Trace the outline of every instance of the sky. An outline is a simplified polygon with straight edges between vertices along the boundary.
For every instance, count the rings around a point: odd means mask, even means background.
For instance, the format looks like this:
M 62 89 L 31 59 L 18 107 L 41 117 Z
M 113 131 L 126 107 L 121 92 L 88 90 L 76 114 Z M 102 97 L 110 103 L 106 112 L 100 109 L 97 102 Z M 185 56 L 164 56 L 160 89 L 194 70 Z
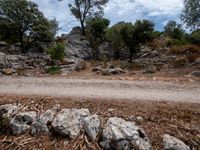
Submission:
M 105 6 L 104 11 L 104 17 L 109 19 L 111 21 L 111 25 L 112 25 L 120 21 L 131 22 L 135 23 L 134 22 L 138 19 L 149 19 L 153 21 L 156 25 L 156 29 L 161 31 L 166 24 L 169 20 L 174 20 L 178 22 L 180 22 L 179 16 L 181 11 L 183 8 L 183 1 L 185 0 L 109 0 L 108 4 Z M 31 0 L 39 5 L 39 9 L 43 12 L 46 17 L 50 19 L 56 18 L 56 19 L 59 23 L 60 29 L 59 34 L 66 33 L 70 32 L 70 31 L 74 26 L 78 26 L 80 24 L 79 23 L 73 16 L 70 12 L 68 7 L 68 3 L 73 0 L 65 0 L 61 1 L 55 0 Z

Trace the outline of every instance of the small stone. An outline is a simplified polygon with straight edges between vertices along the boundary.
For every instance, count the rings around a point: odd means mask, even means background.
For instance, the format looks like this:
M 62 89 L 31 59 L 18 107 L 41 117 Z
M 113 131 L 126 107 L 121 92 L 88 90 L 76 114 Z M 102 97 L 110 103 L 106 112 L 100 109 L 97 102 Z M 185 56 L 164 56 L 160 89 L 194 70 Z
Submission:
M 166 133 L 163 137 L 163 149 L 166 150 L 190 150 L 190 147 L 188 146 L 183 142 L 178 139 L 167 134 Z
M 199 78 L 200 76 L 200 71 L 193 71 L 191 74 L 192 76 L 197 77 Z
M 144 121 L 143 117 L 139 116 L 138 117 L 137 115 L 136 120 L 141 122 Z
M 86 132 L 88 136 L 89 136 L 92 141 L 95 140 L 95 139 L 97 135 L 100 130 L 101 121 L 99 117 L 100 116 L 94 115 L 93 116 L 89 116 L 84 118 L 83 121 L 83 128 Z
M 26 112 L 18 113 L 10 122 L 11 127 L 13 134 L 18 135 L 28 131 L 30 128 L 32 123 L 36 120 L 37 114 L 35 111 L 29 111 L 31 112 Z
M 15 71 L 14 69 L 2 69 L 2 73 L 6 75 L 11 75 L 16 72 Z
M 17 105 L 8 104 L 0 106 L 0 116 L 5 117 L 10 117 L 14 112 L 15 114 L 15 112 L 18 108 L 20 105 L 16 106 Z

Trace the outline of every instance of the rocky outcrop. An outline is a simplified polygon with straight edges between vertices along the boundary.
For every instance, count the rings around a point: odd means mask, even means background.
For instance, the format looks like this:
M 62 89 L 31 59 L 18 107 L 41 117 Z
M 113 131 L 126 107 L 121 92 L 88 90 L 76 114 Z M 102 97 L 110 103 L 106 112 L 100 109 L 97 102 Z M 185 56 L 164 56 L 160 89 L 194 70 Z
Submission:
M 127 122 L 124 120 L 123 119 L 114 117 L 115 118 L 110 118 L 107 122 L 106 127 L 104 128 L 102 136 L 103 136 L 103 141 L 101 142 L 101 146 L 105 149 L 119 149 L 123 150 L 130 149 L 147 150 L 151 150 L 152 148 L 149 140 L 147 136 L 144 131 L 140 127 L 136 126 L 134 122 Z
M 28 69 L 39 68 L 43 68 L 49 64 L 53 63 L 52 62 L 49 56 L 45 55 L 37 54 L 18 55 L 6 55 L 2 53 L 0 53 L 0 68 L 5 69 L 23 69 Z
M 71 58 L 90 59 L 93 57 L 93 51 L 91 47 L 90 49 L 90 44 L 86 37 L 81 34 L 81 30 L 80 27 L 74 27 L 70 33 L 63 37 L 62 38 L 64 39 L 66 47 L 65 48 L 66 57 L 67 56 Z
M 188 146 L 183 142 L 178 139 L 167 134 L 166 133 L 163 137 L 163 149 L 166 150 L 191 150 L 189 146 Z

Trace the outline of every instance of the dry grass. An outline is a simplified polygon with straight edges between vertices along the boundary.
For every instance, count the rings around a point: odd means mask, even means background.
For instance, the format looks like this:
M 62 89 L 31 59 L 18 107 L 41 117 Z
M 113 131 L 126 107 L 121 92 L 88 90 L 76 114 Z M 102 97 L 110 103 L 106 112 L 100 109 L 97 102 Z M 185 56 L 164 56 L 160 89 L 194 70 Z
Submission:
M 188 45 L 184 46 L 174 46 L 170 49 L 171 53 L 178 55 L 185 55 L 183 54 L 187 55 L 194 54 L 198 54 L 196 55 L 200 54 L 200 47 L 195 45 Z
M 40 113 L 46 110 L 56 104 L 60 104 L 61 108 L 89 108 L 92 114 L 96 114 L 100 115 L 103 119 L 104 124 L 109 117 L 117 116 L 122 118 L 126 120 L 130 120 L 130 116 L 141 116 L 145 119 L 143 122 L 135 121 L 139 126 L 143 127 L 149 137 L 154 149 L 157 150 L 162 150 L 162 138 L 163 134 L 169 134 L 178 138 L 182 140 L 192 148 L 196 150 L 200 149 L 200 104 L 184 103 L 162 102 L 129 101 L 123 100 L 105 100 L 83 99 L 57 98 L 50 97 L 22 96 L 10 96 L 2 95 L 0 98 L 0 105 L 10 103 L 15 103 L 15 102 L 24 104 L 26 109 L 24 110 L 35 110 Z M 11 135 L 5 134 L 0 136 L 1 147 L 0 149 L 12 149 L 16 148 L 23 149 L 71 149 L 75 150 L 82 149 L 87 146 L 88 149 L 100 149 L 98 146 L 98 141 L 90 142 L 88 138 L 82 133 L 78 138 L 73 141 L 68 141 L 65 137 L 43 135 L 34 137 L 28 134 L 16 137 Z M 113 111 L 109 111 L 107 110 L 113 107 Z

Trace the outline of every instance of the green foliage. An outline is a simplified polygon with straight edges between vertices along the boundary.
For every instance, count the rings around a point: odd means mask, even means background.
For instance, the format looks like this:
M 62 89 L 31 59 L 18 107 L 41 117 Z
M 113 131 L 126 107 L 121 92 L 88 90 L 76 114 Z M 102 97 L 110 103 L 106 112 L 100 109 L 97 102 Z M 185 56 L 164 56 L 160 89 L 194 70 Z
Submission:
M 199 29 L 200 25 L 200 1 L 198 0 L 184 0 L 184 8 L 181 14 L 181 19 L 186 25 L 186 26 L 192 30 L 194 30 Z
M 46 73 L 53 74 L 60 74 L 61 72 L 61 68 L 58 66 L 53 66 L 49 68 L 46 70 Z
M 187 42 L 183 40 L 180 40 L 171 38 L 169 39 L 168 39 L 166 47 L 167 45 L 167 47 L 176 46 L 181 46 L 187 44 Z
M 106 39 L 111 43 L 112 49 L 115 53 L 115 59 L 118 59 L 119 58 L 119 54 L 120 50 L 124 47 L 123 40 L 120 32 L 121 30 L 121 28 L 124 23 L 122 22 L 119 23 L 107 29 L 106 30 Z
M 48 50 L 50 51 L 48 51 L 50 55 L 53 60 L 62 60 L 64 58 L 65 54 L 64 49 L 65 51 L 65 45 L 62 43 L 56 43 L 53 47 Z
M 197 30 L 193 32 L 192 31 L 191 38 L 192 43 L 200 46 L 200 29 L 198 30 Z
M 182 39 L 184 34 L 184 30 L 182 28 L 181 24 L 177 24 L 176 21 L 169 21 L 165 27 L 164 28 L 164 34 L 171 37 L 171 38 L 181 40 Z
M 110 23 L 111 22 L 107 19 L 99 17 L 94 17 L 96 18 L 92 18 L 87 21 L 86 26 L 87 38 L 89 39 L 91 47 L 95 50 L 99 49 L 98 48 L 102 43 L 105 37 L 105 31 L 108 27 Z M 96 56 L 98 59 L 98 53 L 96 50 L 94 53 L 95 56 L 95 52 L 97 56 Z
M 69 7 L 71 12 L 80 22 L 82 30 L 82 32 L 85 36 L 85 22 L 88 18 L 96 16 L 102 16 L 103 14 L 103 6 L 109 1 L 107 0 L 74 0 L 74 2 L 69 4 Z
M 51 42 L 53 39 L 55 34 L 51 31 L 53 30 L 52 23 L 49 22 L 39 10 L 37 5 L 33 2 L 26 0 L 0 0 L 0 33 L 2 40 L 4 40 L 12 42 L 19 42 L 21 43 L 22 51 L 25 52 L 25 47 L 31 42 L 38 41 L 47 42 Z
M 140 45 L 140 44 L 153 40 L 154 36 L 153 37 L 154 27 L 154 23 L 148 20 L 137 20 L 135 24 L 134 25 L 131 23 L 127 23 L 121 22 L 108 29 L 106 35 L 108 40 L 112 42 L 113 47 L 117 44 L 116 48 L 118 52 L 121 48 L 121 47 L 125 47 L 129 50 L 130 56 L 130 61 L 132 61 L 133 54 L 137 51 Z

